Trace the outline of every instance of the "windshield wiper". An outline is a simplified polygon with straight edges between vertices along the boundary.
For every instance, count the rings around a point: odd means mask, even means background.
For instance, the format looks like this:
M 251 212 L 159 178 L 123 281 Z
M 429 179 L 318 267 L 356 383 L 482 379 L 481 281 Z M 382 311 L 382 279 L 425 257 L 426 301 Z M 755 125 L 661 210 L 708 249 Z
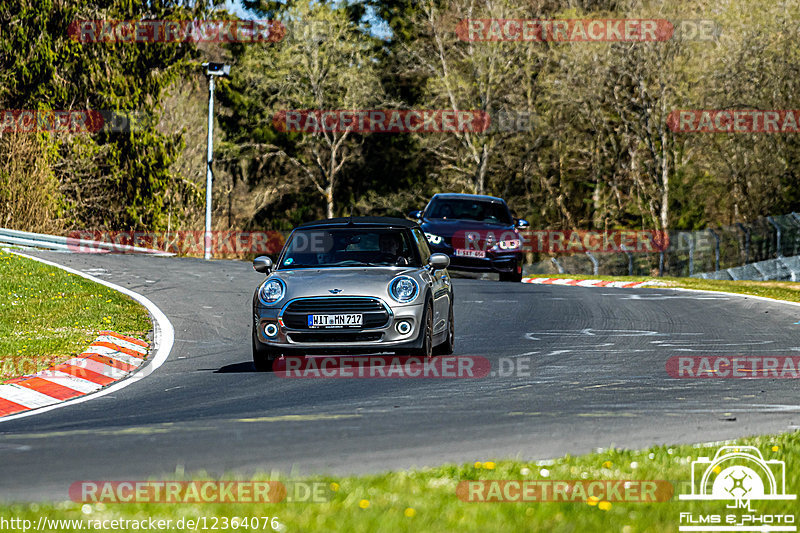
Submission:
M 345 260 L 334 263 L 330 263 L 329 265 L 342 266 L 384 266 L 386 265 L 376 263 L 366 262 L 355 260 Z

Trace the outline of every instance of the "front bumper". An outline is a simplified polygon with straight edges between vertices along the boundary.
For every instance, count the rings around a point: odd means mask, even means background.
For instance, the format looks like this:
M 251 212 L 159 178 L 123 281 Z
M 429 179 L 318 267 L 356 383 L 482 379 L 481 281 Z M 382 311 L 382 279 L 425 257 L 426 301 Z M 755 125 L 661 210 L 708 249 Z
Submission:
M 454 270 L 472 272 L 484 272 L 505 273 L 516 272 L 518 268 L 523 262 L 523 252 L 519 251 L 513 252 L 496 252 L 486 251 L 486 258 L 481 258 L 456 256 L 453 248 L 448 245 L 433 245 L 429 243 L 429 247 L 432 253 L 444 253 L 450 257 L 450 264 L 447 270 Z
M 280 308 L 267 308 L 258 306 L 254 307 L 254 322 L 258 340 L 265 345 L 283 351 L 321 352 L 334 350 L 338 352 L 356 352 L 385 351 L 415 347 L 419 336 L 424 310 L 424 304 L 391 306 L 381 300 L 388 313 L 387 322 L 379 327 L 339 328 L 322 328 L 290 327 L 286 322 L 284 312 L 293 301 L 288 302 Z M 412 328 L 403 335 L 395 328 L 400 321 L 410 322 Z M 266 335 L 265 328 L 271 324 L 277 326 L 277 333 L 271 337 Z M 325 311 L 332 314 L 338 311 Z

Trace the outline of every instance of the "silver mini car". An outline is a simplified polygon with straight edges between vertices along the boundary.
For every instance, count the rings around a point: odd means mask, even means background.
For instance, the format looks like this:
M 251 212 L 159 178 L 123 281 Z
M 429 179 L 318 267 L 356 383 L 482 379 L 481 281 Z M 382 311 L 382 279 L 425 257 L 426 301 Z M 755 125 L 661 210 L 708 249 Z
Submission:
M 275 265 L 268 256 L 254 259 L 254 269 L 268 275 L 254 293 L 252 346 L 254 364 L 258 370 L 271 370 L 274 361 L 282 355 L 299 356 L 309 353 L 360 353 L 389 352 L 430 357 L 435 353 L 452 354 L 454 346 L 453 290 L 447 270 L 449 259 L 445 254 L 431 254 L 424 234 L 416 222 L 393 218 L 369 217 L 351 217 L 326 220 L 300 225 L 291 233 Z

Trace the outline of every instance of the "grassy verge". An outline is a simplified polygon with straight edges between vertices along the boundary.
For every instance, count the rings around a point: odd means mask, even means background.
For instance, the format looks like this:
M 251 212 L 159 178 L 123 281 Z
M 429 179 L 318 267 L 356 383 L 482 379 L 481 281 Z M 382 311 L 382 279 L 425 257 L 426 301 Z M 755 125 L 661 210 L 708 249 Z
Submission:
M 143 338 L 151 326 L 146 310 L 129 298 L 103 286 L 57 268 L 12 254 L 0 251 L 0 381 L 21 375 L 35 372 L 82 352 L 101 330 L 113 330 L 119 333 Z
M 680 512 L 728 514 L 741 515 L 739 511 L 725 508 L 726 502 L 692 502 L 678 500 L 677 494 L 688 493 L 687 485 L 691 478 L 691 462 L 701 456 L 714 457 L 717 444 L 652 447 L 644 450 L 607 449 L 591 454 L 535 463 L 512 461 L 485 462 L 467 465 L 446 465 L 434 468 L 355 477 L 321 477 L 305 480 L 323 482 L 327 499 L 320 503 L 234 504 L 74 503 L 12 505 L 0 509 L 0 518 L 26 518 L 35 524 L 40 517 L 82 521 L 155 518 L 173 521 L 173 528 L 177 520 L 206 517 L 209 527 L 213 517 L 277 517 L 278 531 L 406 531 L 410 532 L 563 531 L 621 531 L 627 533 L 650 531 L 678 531 Z M 457 497 L 456 488 L 461 480 L 508 480 L 669 480 L 676 489 L 672 499 L 657 503 L 640 503 L 599 501 L 506 503 L 466 502 Z M 794 474 L 800 467 L 800 432 L 787 434 L 739 439 L 734 444 L 756 446 L 766 460 L 774 459 L 786 461 L 786 493 L 800 494 L 800 477 Z M 758 501 L 753 506 L 759 513 L 796 514 L 798 501 Z M 54 530 L 78 530 L 74 522 L 71 528 L 65 523 Z M 272 531 L 272 526 L 263 527 L 263 521 L 257 529 Z M 200 474 L 193 479 L 209 479 Z
M 561 275 L 531 275 L 527 277 L 546 277 L 566 279 L 596 279 L 608 281 L 651 281 L 661 283 L 660 288 L 682 288 L 715 291 L 719 291 L 760 296 L 787 301 L 800 302 L 800 283 L 779 281 L 748 281 L 714 280 L 694 278 L 657 277 L 635 276 L 596 276 L 585 274 Z

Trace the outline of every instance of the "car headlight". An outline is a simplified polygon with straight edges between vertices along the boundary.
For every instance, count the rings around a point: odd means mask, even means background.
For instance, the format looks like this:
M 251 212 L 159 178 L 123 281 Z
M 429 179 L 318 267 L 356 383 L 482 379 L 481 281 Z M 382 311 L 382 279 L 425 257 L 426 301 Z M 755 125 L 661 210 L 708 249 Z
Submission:
M 425 233 L 426 238 L 429 243 L 434 244 L 439 244 L 443 242 L 443 237 L 441 236 L 430 233 Z
M 509 251 L 518 249 L 520 246 L 520 239 L 511 239 L 509 240 L 503 240 L 499 241 L 498 245 L 501 250 L 505 250 Z
M 389 292 L 392 298 L 398 302 L 405 303 L 412 301 L 416 297 L 419 290 L 417 282 L 413 278 L 406 276 L 399 276 L 390 282 Z
M 262 304 L 266 305 L 270 305 L 282 299 L 285 293 L 285 285 L 280 279 L 271 279 L 263 283 L 258 292 L 259 298 Z

